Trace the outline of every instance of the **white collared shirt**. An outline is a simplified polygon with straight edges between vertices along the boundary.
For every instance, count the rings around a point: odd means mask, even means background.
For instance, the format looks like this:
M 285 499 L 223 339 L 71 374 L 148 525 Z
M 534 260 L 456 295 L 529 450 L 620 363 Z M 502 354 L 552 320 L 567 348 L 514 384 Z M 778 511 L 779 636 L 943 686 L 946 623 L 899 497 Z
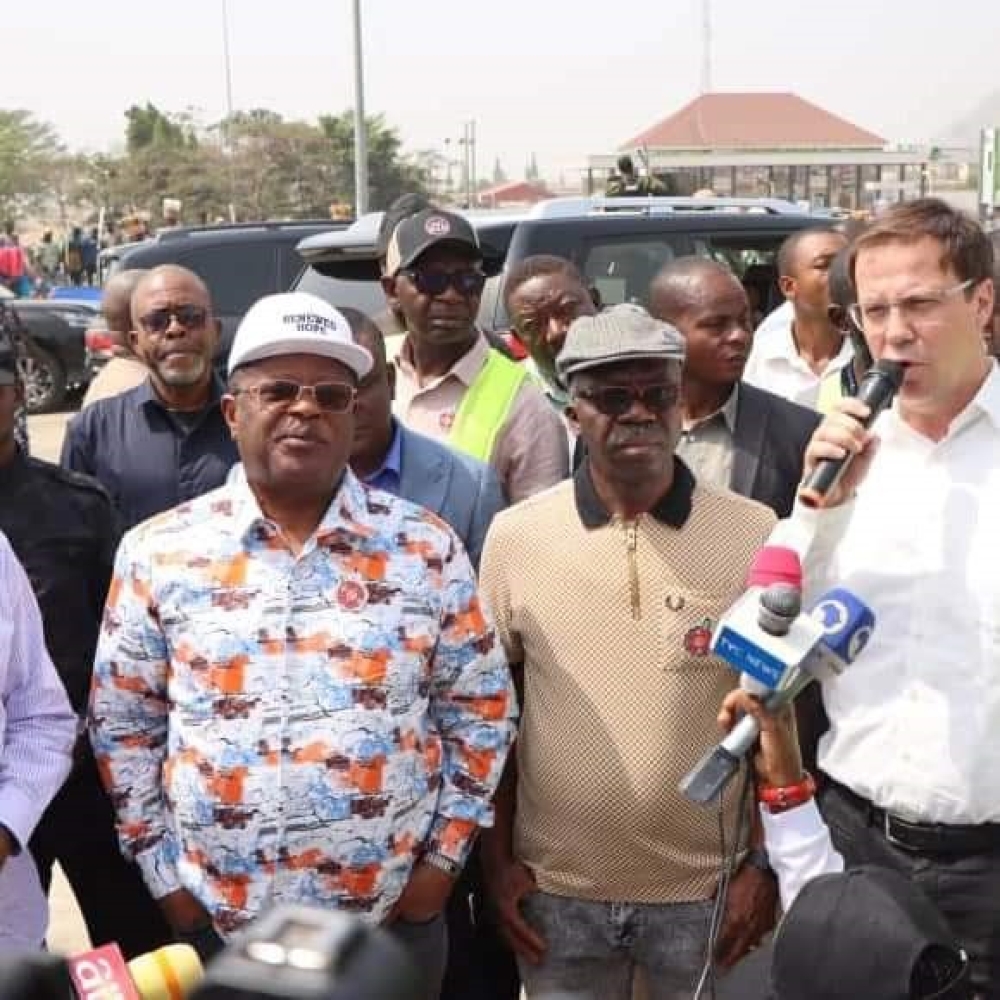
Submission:
M 780 310 L 773 313 L 761 325 L 756 334 L 743 376 L 743 381 L 812 409 L 816 409 L 820 384 L 825 377 L 840 370 L 853 359 L 853 349 L 849 338 L 844 337 L 840 350 L 827 364 L 818 376 L 798 353 L 792 330 L 792 313 L 789 308 L 787 321 L 779 320 Z
M 812 512 L 797 506 L 791 518 L 777 527 L 772 539 L 803 550 L 809 601 L 836 584 L 848 588 L 873 608 L 877 619 L 873 639 L 849 671 L 824 687 L 823 696 L 832 727 L 820 742 L 819 762 L 825 772 L 882 808 L 915 821 L 958 824 L 1000 822 L 1000 480 L 1000 370 L 996 362 L 983 386 L 940 443 L 926 439 L 901 420 L 895 409 L 881 415 L 874 428 L 882 442 L 869 473 L 852 502 L 831 510 Z

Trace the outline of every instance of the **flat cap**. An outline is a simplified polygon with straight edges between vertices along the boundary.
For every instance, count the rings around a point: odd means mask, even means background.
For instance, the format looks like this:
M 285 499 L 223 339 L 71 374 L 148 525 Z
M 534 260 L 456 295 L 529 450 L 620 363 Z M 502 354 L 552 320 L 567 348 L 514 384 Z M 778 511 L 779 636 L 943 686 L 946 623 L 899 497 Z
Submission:
M 564 383 L 575 373 L 613 364 L 635 360 L 658 360 L 683 362 L 685 355 L 685 342 L 682 334 L 673 325 L 656 319 L 640 306 L 632 304 L 621 304 L 609 308 L 594 316 L 584 316 L 577 319 L 570 326 L 562 349 L 556 360 L 557 373 Z

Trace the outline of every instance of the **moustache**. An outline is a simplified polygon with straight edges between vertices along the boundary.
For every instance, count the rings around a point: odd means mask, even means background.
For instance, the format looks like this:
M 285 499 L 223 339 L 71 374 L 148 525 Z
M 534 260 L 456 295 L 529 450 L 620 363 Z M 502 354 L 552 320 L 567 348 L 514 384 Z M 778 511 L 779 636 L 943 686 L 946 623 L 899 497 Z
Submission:
M 629 425 L 620 425 L 609 435 L 608 444 L 613 447 L 622 446 L 638 443 L 652 443 L 666 441 L 667 437 L 666 431 L 657 424 L 644 424 L 640 425 L 633 424 Z

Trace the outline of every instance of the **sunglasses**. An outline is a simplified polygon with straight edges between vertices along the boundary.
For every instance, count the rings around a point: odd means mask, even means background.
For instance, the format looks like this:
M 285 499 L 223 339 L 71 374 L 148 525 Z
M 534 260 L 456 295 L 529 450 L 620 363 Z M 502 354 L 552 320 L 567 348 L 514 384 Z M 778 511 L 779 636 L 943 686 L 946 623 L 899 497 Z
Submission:
M 402 272 L 414 285 L 421 294 L 433 297 L 442 296 L 450 286 L 465 298 L 481 295 L 487 277 L 479 271 L 470 270 L 449 272 L 437 270 L 422 270 L 410 269 Z
M 208 310 L 204 307 L 193 305 L 180 305 L 178 306 L 168 306 L 153 310 L 140 318 L 139 323 L 146 331 L 156 334 L 162 334 L 168 329 L 173 318 L 181 326 L 188 329 L 194 329 L 202 326 L 207 322 Z
M 663 413 L 676 406 L 680 398 L 680 387 L 674 383 L 663 383 L 643 387 L 629 386 L 605 386 L 597 388 L 575 390 L 574 395 L 587 401 L 603 414 L 612 417 L 621 417 L 631 409 L 635 402 L 640 402 L 647 411 L 654 413 Z
M 236 391 L 233 395 L 242 393 L 256 395 L 259 404 L 265 407 L 287 407 L 298 401 L 305 395 L 311 396 L 318 409 L 331 413 L 344 413 L 352 409 L 356 396 L 356 389 L 349 384 L 336 382 L 325 382 L 308 385 L 286 380 L 274 380 L 264 382 Z

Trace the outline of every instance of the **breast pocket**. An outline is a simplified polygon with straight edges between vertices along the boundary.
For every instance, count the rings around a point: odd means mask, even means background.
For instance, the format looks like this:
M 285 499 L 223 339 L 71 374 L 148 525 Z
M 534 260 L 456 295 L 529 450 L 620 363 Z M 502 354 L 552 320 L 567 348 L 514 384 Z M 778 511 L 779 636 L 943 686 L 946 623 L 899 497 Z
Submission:
M 661 623 L 660 640 L 660 657 L 662 669 L 668 672 L 719 669 L 719 662 L 711 650 L 712 638 L 720 617 L 730 602 L 729 597 L 713 593 L 667 588 L 660 598 L 659 619 Z

